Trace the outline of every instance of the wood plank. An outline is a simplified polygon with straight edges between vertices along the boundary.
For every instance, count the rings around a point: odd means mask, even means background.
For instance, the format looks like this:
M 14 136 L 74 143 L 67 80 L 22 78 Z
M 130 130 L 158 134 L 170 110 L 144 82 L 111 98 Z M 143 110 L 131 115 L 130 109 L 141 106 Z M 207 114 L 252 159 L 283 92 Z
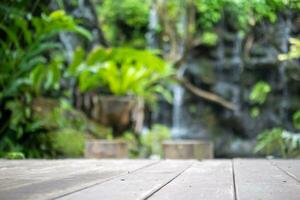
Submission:
M 4 181 L 0 181 L 0 191 L 10 189 L 34 183 L 44 179 L 55 178 L 55 176 L 60 176 L 60 173 L 54 173 L 57 171 L 61 171 L 61 168 L 65 165 L 66 161 L 60 160 L 25 160 L 19 161 L 21 160 L 12 161 L 2 160 L 0 163 L 0 180 L 6 180 Z M 70 162 L 70 169 L 66 173 L 68 174 L 62 173 L 66 175 L 73 172 L 74 167 L 72 167 L 76 162 L 76 166 L 80 166 L 80 161 L 74 161 Z
M 300 200 L 300 184 L 296 180 L 289 176 L 279 169 L 273 165 L 267 160 L 251 160 L 235 159 L 233 163 L 234 169 L 235 184 L 236 190 L 236 195 L 238 200 L 286 200 L 284 199 L 293 200 Z
M 204 161 L 196 163 L 191 167 L 170 183 L 157 192 L 148 199 L 153 200 L 180 200 L 185 199 L 218 200 L 234 200 L 234 188 L 232 170 L 232 164 L 231 160 L 219 160 L 217 161 Z
M 57 161 L 45 162 L 46 167 L 30 169 L 28 166 L 33 166 L 31 162 L 24 161 L 19 163 L 22 166 L 28 170 L 24 170 L 22 175 L 19 169 L 15 178 L 13 175 L 16 168 L 11 168 L 11 172 L 6 169 L 8 175 L 0 176 L 0 181 L 1 185 L 0 196 L 0 200 L 12 199 L 16 199 L 20 200 L 25 199 L 51 199 L 97 184 L 104 182 L 123 174 L 131 173 L 139 169 L 156 163 L 158 161 L 142 160 L 137 161 L 129 160 L 66 160 L 62 161 Z
M 83 174 L 85 170 L 90 170 L 93 165 L 93 161 L 73 160 L 28 160 L 24 161 L 12 161 L 0 162 L 1 166 L 0 171 L 0 180 L 5 180 L 6 183 L 0 182 L 0 191 L 19 187 L 51 179 L 56 179 L 61 177 L 62 175 L 66 177 L 71 175 L 75 173 L 80 170 Z M 5 167 L 2 166 L 5 164 Z
M 290 176 L 292 177 L 299 182 L 300 182 L 300 160 L 271 160 L 272 165 L 273 164 L 282 170 Z
M 171 181 L 179 175 L 196 161 L 189 161 L 167 160 L 143 169 L 131 174 L 125 175 L 104 183 L 86 189 L 63 197 L 58 199 L 62 200 L 66 200 L 70 199 L 75 200 L 97 200 L 101 199 L 118 200 L 122 199 L 123 200 L 146 199 L 149 196 Z

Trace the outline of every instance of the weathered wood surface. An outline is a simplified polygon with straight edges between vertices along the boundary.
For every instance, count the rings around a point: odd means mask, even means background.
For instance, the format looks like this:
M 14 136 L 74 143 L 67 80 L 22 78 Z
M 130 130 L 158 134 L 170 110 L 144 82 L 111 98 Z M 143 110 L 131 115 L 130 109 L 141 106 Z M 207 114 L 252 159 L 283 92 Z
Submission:
M 125 200 L 129 199 L 178 200 L 182 199 L 186 200 L 201 199 L 214 200 L 218 199 L 227 200 L 296 200 L 300 200 L 300 160 L 259 160 L 255 159 L 211 160 L 198 161 L 194 160 L 163 160 L 159 161 L 149 160 L 76 160 L 69 159 L 65 160 L 34 160 L 14 161 L 0 160 L 0 200 L 47 199 L 82 199 L 87 200 L 106 199 L 111 200 L 118 199 Z
M 295 179 L 299 182 L 300 182 L 300 160 L 296 160 L 292 162 L 294 163 L 288 162 L 285 160 L 273 160 L 272 163 L 273 164 Z
M 234 160 L 234 173 L 236 189 L 236 193 L 237 199 L 250 200 L 256 199 L 259 200 L 300 200 L 300 183 L 292 177 L 284 172 L 267 160 L 241 160 L 237 159 L 239 160 Z M 283 161 L 287 163 L 285 164 L 294 165 L 298 163 L 294 161 Z M 299 172 L 300 168 L 297 169 Z
M 150 196 L 162 187 L 171 181 L 179 175 L 192 164 L 191 161 L 183 162 L 174 161 L 168 160 L 170 161 L 161 162 L 157 164 L 143 169 L 132 174 L 123 175 L 118 178 L 108 182 L 86 189 L 85 193 L 79 192 L 60 198 L 63 200 L 68 200 L 70 199 L 79 200 L 83 199 L 88 200 L 96 199 L 123 200 L 144 199 Z
M 0 161 L 0 200 L 6 200 L 39 199 L 52 199 L 57 197 L 63 195 L 104 182 L 123 174 L 131 173 L 142 168 L 153 164 L 158 161 L 153 161 L 141 160 L 137 162 L 130 160 L 59 160 L 53 161 L 40 160 L 36 161 Z
M 209 161 L 197 162 L 183 173 L 177 178 L 166 186 L 153 195 L 151 199 L 156 200 L 178 200 L 183 199 L 187 200 L 192 199 L 223 200 L 233 200 L 234 198 L 233 178 L 232 173 L 232 164 L 231 160 L 223 161 Z

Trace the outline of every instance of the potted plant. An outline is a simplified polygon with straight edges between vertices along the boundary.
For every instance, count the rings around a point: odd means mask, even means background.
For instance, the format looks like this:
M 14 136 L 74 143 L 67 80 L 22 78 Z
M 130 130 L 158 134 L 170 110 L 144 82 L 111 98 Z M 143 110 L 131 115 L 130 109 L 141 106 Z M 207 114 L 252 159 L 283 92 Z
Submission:
M 171 66 L 167 64 L 157 56 L 148 51 L 129 48 L 115 48 L 105 49 L 101 47 L 95 47 L 90 53 L 86 54 L 81 48 L 77 48 L 74 55 L 74 60 L 69 67 L 68 72 L 70 75 L 76 77 L 79 88 L 81 92 L 96 91 L 97 95 L 93 97 L 94 106 L 92 115 L 95 120 L 104 125 L 112 127 L 114 137 L 118 137 L 131 127 L 135 133 L 139 132 L 143 125 L 144 103 L 154 104 L 159 94 L 163 95 L 167 100 L 171 100 L 171 95 L 165 87 L 173 72 Z

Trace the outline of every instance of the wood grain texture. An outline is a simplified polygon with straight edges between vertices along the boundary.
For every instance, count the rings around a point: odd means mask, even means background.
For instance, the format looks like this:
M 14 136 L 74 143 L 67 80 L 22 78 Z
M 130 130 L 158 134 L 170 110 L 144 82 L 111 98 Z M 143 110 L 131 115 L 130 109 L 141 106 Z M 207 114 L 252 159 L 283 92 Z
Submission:
M 47 161 L 42 160 L 38 161 L 23 161 L 15 162 L 14 165 L 3 167 L 4 163 L 0 166 L 0 200 L 11 200 L 16 199 L 20 200 L 25 199 L 50 199 L 92 186 L 109 180 L 120 175 L 130 173 L 149 165 L 156 163 L 157 161 L 142 160 L 138 161 L 126 160 L 59 160 Z
M 236 195 L 238 200 L 300 200 L 300 184 L 294 179 L 273 165 L 267 160 L 251 160 L 235 159 L 233 164 L 234 166 L 234 174 L 236 190 Z
M 113 200 L 117 199 L 126 200 L 142 199 L 159 200 L 215 200 L 219 199 L 228 200 L 300 200 L 300 184 L 299 180 L 300 160 L 281 160 L 249 159 L 219 160 L 206 160 L 202 161 L 190 160 L 126 160 L 66 159 L 64 160 L 24 160 L 14 161 L 0 160 L 0 200 L 28 200 L 59 199 L 63 200 L 70 199 L 75 200 L 79 199 L 90 200 L 96 199 Z
M 271 163 L 276 166 L 280 169 L 282 170 L 290 176 L 292 177 L 300 183 L 300 160 L 271 160 Z
M 118 200 L 124 200 L 145 199 L 151 195 L 162 187 L 170 182 L 179 175 L 190 166 L 195 161 L 176 161 L 167 160 L 157 164 L 147 167 L 134 173 L 128 174 L 106 182 L 102 184 L 97 185 L 82 191 L 77 192 L 60 198 L 60 200 L 79 200 L 83 199 L 88 200 L 97 200 L 101 199 Z
M 188 169 L 182 174 L 149 198 L 151 200 L 176 200 L 187 199 L 185 200 L 193 199 L 222 200 L 234 200 L 234 186 L 232 172 L 232 164 L 231 160 L 224 161 L 208 161 L 198 162 Z

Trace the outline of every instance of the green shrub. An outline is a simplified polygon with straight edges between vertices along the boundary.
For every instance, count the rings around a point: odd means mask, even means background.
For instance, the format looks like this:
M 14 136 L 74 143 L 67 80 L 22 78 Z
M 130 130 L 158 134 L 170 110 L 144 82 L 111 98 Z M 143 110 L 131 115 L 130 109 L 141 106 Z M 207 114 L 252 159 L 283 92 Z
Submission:
M 271 91 L 271 87 L 268 83 L 261 81 L 257 83 L 256 83 L 254 87 L 252 89 L 249 97 L 251 102 L 259 104 L 263 104 L 267 99 L 268 95 Z
M 300 129 L 300 110 L 299 110 L 293 114 L 293 123 L 295 128 Z
M 171 134 L 168 128 L 165 126 L 158 124 L 156 124 L 152 126 L 151 129 L 141 136 L 142 152 L 143 155 L 147 157 L 151 155 L 158 155 L 161 157 L 163 157 L 163 152 L 162 145 L 163 141 L 171 138 Z
M 204 32 L 201 37 L 202 40 L 201 40 L 203 44 L 205 44 L 209 46 L 213 46 L 217 44 L 218 40 L 218 35 L 212 32 Z
M 75 110 L 71 104 L 67 100 L 63 99 L 59 99 L 41 98 L 42 97 L 34 99 L 32 107 L 34 112 L 33 113 L 36 120 L 40 121 L 40 125 L 45 129 L 52 131 L 58 129 L 71 128 L 75 129 L 79 131 L 84 131 L 88 120 L 86 116 L 82 112 Z
M 96 47 L 85 57 L 85 52 L 79 48 L 76 51 L 74 55 L 75 60 L 73 62 L 69 67 L 68 71 L 70 75 L 77 77 L 80 90 L 84 92 L 101 88 L 105 91 L 109 91 L 111 94 L 119 96 L 129 95 L 143 98 L 149 102 L 154 102 L 157 98 L 157 94 L 161 94 L 170 102 L 172 98 L 170 93 L 165 86 L 171 79 L 173 72 L 172 68 L 170 66 L 157 56 L 148 51 L 129 48 L 118 48 L 104 49 L 100 47 Z
M 260 152 L 267 155 L 272 155 L 279 156 L 285 158 L 295 158 L 300 156 L 300 134 L 292 133 L 287 131 L 280 128 L 275 128 L 273 129 L 264 131 L 264 132 L 257 136 L 257 144 L 255 148 L 255 153 Z
M 10 159 L 25 159 L 25 155 L 21 152 L 10 152 L 6 154 L 5 158 Z
M 103 31 L 110 44 L 114 46 L 126 43 L 128 44 L 130 43 L 136 46 L 135 44 L 138 44 L 138 46 L 144 46 L 145 44 L 144 33 L 147 29 L 151 0 L 124 0 L 120 1 L 112 0 L 105 0 L 102 5 L 98 7 L 98 12 L 100 16 L 100 20 L 102 24 Z
M 55 132 L 51 132 L 47 134 L 51 143 L 51 146 L 55 152 L 57 156 L 68 157 L 82 157 L 83 155 L 85 142 L 85 138 L 86 138 L 85 134 L 75 129 L 62 129 Z
M 72 129 L 86 133 L 90 134 L 91 137 L 99 138 L 104 138 L 112 131 L 108 128 L 100 125 L 92 121 L 86 117 L 84 113 L 80 111 L 75 109 L 66 99 L 59 99 L 41 98 L 41 97 L 34 100 L 32 105 L 33 113 L 35 120 L 39 122 L 39 126 L 48 131 L 58 130 L 63 129 Z
M 137 136 L 130 132 L 125 132 L 123 135 L 121 139 L 127 142 L 129 149 L 129 157 L 131 158 L 135 158 L 139 157 L 146 158 L 152 155 L 163 157 L 163 149 L 162 144 L 164 140 L 167 140 L 171 138 L 171 134 L 169 129 L 165 126 L 160 124 L 154 124 L 151 128 L 141 135 Z
M 29 155 L 40 156 L 44 153 L 42 149 L 36 149 L 40 146 L 36 142 L 37 135 L 44 133 L 43 127 L 41 127 L 41 121 L 34 118 L 31 106 L 34 97 L 47 93 L 48 96 L 50 91 L 58 91 L 62 75 L 61 74 L 63 59 L 59 54 L 61 54 L 61 44 L 57 42 L 57 35 L 63 31 L 74 32 L 78 33 L 91 40 L 91 34 L 80 26 L 74 18 L 68 15 L 63 10 L 58 10 L 48 14 L 43 13 L 39 16 L 35 16 L 31 13 L 27 13 L 25 8 L 14 7 L 15 4 L 4 2 L 0 2 L 0 9 L 6 8 L 7 11 L 11 9 L 15 12 L 1 12 L 1 16 L 4 15 L 1 19 L 0 24 L 0 30 L 1 34 L 0 43 L 0 109 L 1 109 L 0 120 L 2 123 L 0 126 L 0 152 L 19 151 L 24 152 L 27 158 Z M 23 0 L 20 4 L 29 2 Z
M 249 98 L 252 103 L 256 104 L 256 106 L 255 106 L 251 109 L 250 113 L 253 118 L 257 117 L 260 113 L 260 109 L 259 106 L 263 105 L 266 101 L 270 92 L 271 92 L 271 86 L 267 83 L 263 81 L 260 81 L 256 83 L 252 88 Z
M 300 40 L 295 38 L 290 38 L 289 41 L 291 45 L 290 48 L 289 52 L 286 54 L 280 54 L 279 53 L 278 58 L 280 61 L 284 61 L 287 60 L 300 58 Z
M 139 140 L 134 133 L 130 132 L 129 133 L 128 131 L 123 134 L 121 139 L 127 142 L 129 151 L 129 158 L 136 158 L 140 156 L 139 147 Z

